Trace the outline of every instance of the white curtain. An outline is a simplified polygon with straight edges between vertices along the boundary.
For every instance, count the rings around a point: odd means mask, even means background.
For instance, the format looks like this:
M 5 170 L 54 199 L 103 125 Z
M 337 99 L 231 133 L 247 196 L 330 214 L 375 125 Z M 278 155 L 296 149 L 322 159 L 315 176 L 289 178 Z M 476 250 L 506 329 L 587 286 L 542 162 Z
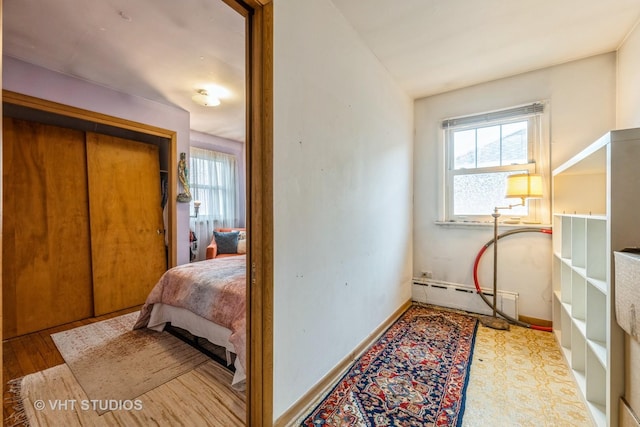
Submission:
M 212 239 L 214 229 L 222 227 L 239 227 L 239 197 L 237 160 L 235 156 L 195 147 L 190 147 L 190 166 L 189 177 L 192 195 L 191 210 L 191 215 L 195 215 L 193 205 L 196 200 L 201 202 L 198 218 L 191 218 L 190 226 L 195 235 L 197 245 L 192 244 L 192 258 L 197 261 L 205 259 L 206 249 Z

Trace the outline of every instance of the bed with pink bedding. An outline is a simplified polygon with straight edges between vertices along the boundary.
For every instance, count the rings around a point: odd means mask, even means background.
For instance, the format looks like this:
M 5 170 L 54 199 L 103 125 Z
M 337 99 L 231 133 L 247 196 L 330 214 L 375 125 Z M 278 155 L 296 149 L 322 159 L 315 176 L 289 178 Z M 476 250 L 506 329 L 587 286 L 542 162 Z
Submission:
M 163 330 L 166 323 L 187 330 L 192 334 L 206 339 L 215 344 L 226 348 L 229 362 L 229 352 L 236 354 L 233 385 L 241 386 L 245 379 L 246 345 L 246 255 L 212 259 L 183 265 L 168 269 L 151 291 L 142 308 L 134 329 L 146 327 L 156 330 Z

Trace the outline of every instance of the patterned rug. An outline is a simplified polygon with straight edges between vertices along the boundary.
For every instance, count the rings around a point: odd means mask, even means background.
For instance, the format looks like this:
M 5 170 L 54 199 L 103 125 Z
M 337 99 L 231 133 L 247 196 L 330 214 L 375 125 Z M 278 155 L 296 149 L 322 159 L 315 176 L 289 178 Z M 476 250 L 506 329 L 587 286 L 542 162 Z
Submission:
M 301 423 L 305 426 L 460 426 L 463 414 L 465 391 L 468 380 L 475 337 L 478 322 L 476 318 L 462 314 L 430 307 L 413 305 L 357 360 L 329 394 L 324 399 Z
M 22 413 L 16 413 L 5 422 L 4 426 L 59 427 L 87 426 L 96 427 L 135 426 L 210 426 L 245 427 L 245 394 L 232 389 L 232 374 L 214 361 L 206 361 L 193 369 L 137 397 L 133 403 L 119 400 L 115 401 L 118 408 L 101 415 L 94 409 L 92 401 L 80 385 L 67 365 L 63 364 L 23 377 L 18 396 L 18 407 L 22 408 Z
M 133 330 L 133 325 L 139 316 L 139 312 L 133 312 L 128 314 L 50 335 L 66 363 L 91 400 L 106 402 L 110 400 L 131 400 L 189 371 L 208 360 L 207 356 L 167 332 L 157 332 L 146 328 Z M 97 412 L 101 414 L 107 412 L 107 408 L 97 407 Z

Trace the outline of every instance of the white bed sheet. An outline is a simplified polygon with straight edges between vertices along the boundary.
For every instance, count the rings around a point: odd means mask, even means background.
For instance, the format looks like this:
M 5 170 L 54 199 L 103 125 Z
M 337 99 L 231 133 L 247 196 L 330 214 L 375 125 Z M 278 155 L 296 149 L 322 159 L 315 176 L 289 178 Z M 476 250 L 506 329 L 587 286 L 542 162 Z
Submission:
M 162 331 L 168 321 L 174 326 L 188 331 L 192 334 L 199 337 L 204 338 L 214 344 L 225 348 L 227 352 L 227 363 L 230 363 L 230 357 L 229 352 L 235 353 L 235 349 L 233 345 L 229 340 L 231 333 L 229 329 L 219 325 L 197 315 L 186 309 L 165 304 L 157 303 L 153 305 L 149 321 L 147 328 L 158 331 Z M 234 364 L 235 368 L 235 373 L 232 381 L 232 385 L 237 388 L 245 387 L 246 374 L 237 357 Z

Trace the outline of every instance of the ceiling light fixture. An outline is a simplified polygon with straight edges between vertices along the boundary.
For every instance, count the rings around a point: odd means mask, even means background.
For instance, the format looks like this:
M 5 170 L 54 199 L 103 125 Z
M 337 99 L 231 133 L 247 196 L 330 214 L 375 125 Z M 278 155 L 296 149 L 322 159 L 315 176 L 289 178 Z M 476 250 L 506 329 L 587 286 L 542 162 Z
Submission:
M 192 98 L 192 100 L 199 105 L 207 107 L 217 106 L 220 105 L 220 101 L 217 97 L 210 95 L 206 90 L 202 89 L 198 89 L 196 94 Z

